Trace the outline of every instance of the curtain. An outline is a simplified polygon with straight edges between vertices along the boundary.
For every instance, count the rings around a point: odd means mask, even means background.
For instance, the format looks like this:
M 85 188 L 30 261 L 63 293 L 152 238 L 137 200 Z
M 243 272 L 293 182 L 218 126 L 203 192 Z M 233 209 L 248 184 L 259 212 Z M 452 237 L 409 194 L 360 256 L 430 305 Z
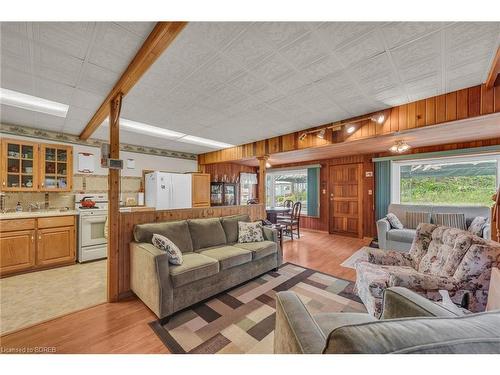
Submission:
M 319 216 L 319 180 L 320 168 L 318 167 L 307 168 L 307 216 L 315 216 L 315 217 Z
M 390 160 L 384 160 L 375 162 L 375 210 L 376 220 L 379 220 L 387 215 L 388 207 L 391 201 L 391 169 Z
M 256 185 L 257 183 L 257 174 L 251 173 L 247 173 L 241 172 L 240 175 L 240 182 L 241 184 L 245 184 Z

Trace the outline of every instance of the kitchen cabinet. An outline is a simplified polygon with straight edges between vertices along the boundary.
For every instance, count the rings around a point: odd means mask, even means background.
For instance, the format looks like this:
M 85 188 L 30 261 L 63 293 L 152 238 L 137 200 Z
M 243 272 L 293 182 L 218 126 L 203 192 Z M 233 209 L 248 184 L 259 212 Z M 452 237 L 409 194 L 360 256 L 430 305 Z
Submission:
M 238 188 L 239 184 L 234 183 L 212 182 L 211 185 L 211 204 L 215 206 L 226 206 L 235 205 L 239 204 L 238 195 Z
M 9 219 L 0 221 L 0 276 L 2 277 L 14 274 L 75 263 L 76 258 L 76 239 L 75 216 L 64 216 L 44 217 L 29 219 Z
M 1 170 L 2 180 L 2 191 L 37 191 L 38 187 L 38 152 L 39 148 L 36 143 L 10 139 L 3 139 L 1 144 L 2 160 Z
M 72 169 L 73 165 L 72 154 L 72 147 L 63 145 L 51 144 L 41 144 L 40 149 L 40 191 L 71 191 L 72 185 Z
M 210 207 L 210 174 L 200 173 L 192 173 L 192 207 Z
M 73 159 L 73 150 L 72 146 L 61 145 L 57 144 L 42 144 L 13 139 L 3 139 L 1 144 L 2 162 L 0 168 L 2 181 L 1 186 L 1 191 L 16 191 L 21 192 L 32 191 L 71 191 L 72 187 Z
M 5 232 L 0 232 L 0 272 L 2 275 L 8 273 L 14 273 L 19 271 L 28 270 L 35 266 L 35 230 L 15 230 L 17 231 Z
M 74 227 L 63 227 L 42 229 L 38 229 L 37 234 L 37 254 L 36 261 L 37 265 L 44 266 L 72 262 L 75 258 L 75 228 Z

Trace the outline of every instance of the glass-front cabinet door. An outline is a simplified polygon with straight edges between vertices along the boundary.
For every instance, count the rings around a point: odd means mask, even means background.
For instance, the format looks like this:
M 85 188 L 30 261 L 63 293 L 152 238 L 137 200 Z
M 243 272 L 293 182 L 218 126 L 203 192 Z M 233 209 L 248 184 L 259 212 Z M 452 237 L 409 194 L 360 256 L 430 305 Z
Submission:
M 73 147 L 53 144 L 43 144 L 40 149 L 41 153 L 41 161 L 40 186 L 40 190 L 45 191 L 70 191 L 72 184 L 72 148 Z
M 10 139 L 4 139 L 2 142 L 2 191 L 36 191 L 38 188 L 38 145 L 34 143 Z

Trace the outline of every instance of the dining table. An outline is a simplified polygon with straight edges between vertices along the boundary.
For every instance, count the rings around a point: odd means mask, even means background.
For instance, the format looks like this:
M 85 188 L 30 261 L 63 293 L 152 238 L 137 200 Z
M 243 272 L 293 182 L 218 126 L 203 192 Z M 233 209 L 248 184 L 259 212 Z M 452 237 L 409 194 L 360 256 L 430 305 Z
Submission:
M 291 209 L 291 208 L 281 206 L 277 206 L 275 207 L 266 207 L 266 214 L 267 220 L 274 224 L 278 223 L 277 222 L 277 216 L 285 214 L 290 213 Z

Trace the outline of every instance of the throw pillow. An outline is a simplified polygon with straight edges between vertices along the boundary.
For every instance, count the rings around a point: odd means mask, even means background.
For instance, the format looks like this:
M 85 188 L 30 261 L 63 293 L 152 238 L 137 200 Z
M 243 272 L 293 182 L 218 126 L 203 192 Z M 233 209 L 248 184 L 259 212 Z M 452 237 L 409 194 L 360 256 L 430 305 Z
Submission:
M 406 227 L 410 229 L 417 229 L 418 225 L 422 223 L 430 223 L 431 221 L 431 216 L 430 212 L 406 212 Z
M 264 241 L 261 222 L 244 222 L 238 221 L 238 242 L 241 243 L 256 242 L 260 242 Z
M 403 229 L 403 225 L 396 215 L 392 213 L 388 213 L 386 216 L 386 218 L 389 222 L 392 228 L 397 229 Z
M 432 223 L 438 225 L 446 226 L 456 228 L 463 230 L 466 230 L 466 224 L 465 215 L 462 213 L 432 213 Z
M 167 253 L 169 262 L 174 265 L 181 265 L 183 261 L 182 254 L 180 250 L 171 240 L 164 236 L 159 234 L 154 234 L 152 238 L 152 244 L 157 248 Z
M 481 237 L 483 236 L 483 231 L 488 219 L 485 217 L 477 216 L 479 217 L 475 217 L 469 226 L 467 230 L 473 234 L 478 236 Z

